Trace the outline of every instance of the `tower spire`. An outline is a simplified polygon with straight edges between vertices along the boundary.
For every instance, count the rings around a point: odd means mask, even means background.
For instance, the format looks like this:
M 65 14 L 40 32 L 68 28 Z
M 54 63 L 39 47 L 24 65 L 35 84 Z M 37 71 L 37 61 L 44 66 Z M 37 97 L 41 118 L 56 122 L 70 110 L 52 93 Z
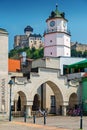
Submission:
M 56 10 L 54 11 L 58 11 L 58 4 L 56 2 Z
M 58 4 L 56 2 L 56 7 L 55 11 L 56 15 L 60 15 L 60 12 L 58 10 Z
M 58 8 L 58 4 L 56 2 L 56 11 Z

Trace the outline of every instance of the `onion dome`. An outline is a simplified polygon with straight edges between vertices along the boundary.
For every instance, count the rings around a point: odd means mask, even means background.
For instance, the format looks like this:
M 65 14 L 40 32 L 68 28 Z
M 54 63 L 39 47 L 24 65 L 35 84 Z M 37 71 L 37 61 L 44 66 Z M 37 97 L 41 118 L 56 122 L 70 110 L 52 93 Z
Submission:
M 56 7 L 55 11 L 52 11 L 51 14 L 47 20 L 55 18 L 62 18 L 66 20 L 65 17 L 65 13 L 64 12 L 60 12 L 58 9 L 58 5 L 56 3 Z

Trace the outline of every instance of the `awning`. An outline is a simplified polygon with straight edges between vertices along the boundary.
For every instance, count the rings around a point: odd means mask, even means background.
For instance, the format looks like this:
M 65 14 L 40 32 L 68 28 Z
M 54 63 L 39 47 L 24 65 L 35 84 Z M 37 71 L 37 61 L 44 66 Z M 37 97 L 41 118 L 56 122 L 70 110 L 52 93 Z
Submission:
M 79 62 L 73 63 L 75 64 L 67 65 L 67 68 L 87 68 L 87 59 L 85 60 L 83 60 Z

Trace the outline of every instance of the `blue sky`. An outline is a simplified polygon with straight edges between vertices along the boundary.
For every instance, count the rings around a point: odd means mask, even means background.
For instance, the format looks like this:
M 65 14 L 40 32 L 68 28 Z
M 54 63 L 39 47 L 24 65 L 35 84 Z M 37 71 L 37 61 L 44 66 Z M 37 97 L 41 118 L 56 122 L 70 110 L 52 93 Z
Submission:
M 58 4 L 58 8 L 60 12 L 65 12 L 65 16 L 68 20 L 68 26 L 71 32 L 71 41 L 77 42 L 75 41 L 77 41 L 80 43 L 87 44 L 87 0 L 0 0 L 0 28 L 4 28 L 8 31 L 9 35 L 9 50 L 13 48 L 14 38 L 15 35 L 19 35 L 24 34 L 24 28 L 28 25 L 32 26 L 34 30 L 33 34 L 34 33 L 40 33 L 42 36 L 46 27 L 46 20 L 49 16 L 52 10 L 55 10 L 56 4 L 56 3 Z

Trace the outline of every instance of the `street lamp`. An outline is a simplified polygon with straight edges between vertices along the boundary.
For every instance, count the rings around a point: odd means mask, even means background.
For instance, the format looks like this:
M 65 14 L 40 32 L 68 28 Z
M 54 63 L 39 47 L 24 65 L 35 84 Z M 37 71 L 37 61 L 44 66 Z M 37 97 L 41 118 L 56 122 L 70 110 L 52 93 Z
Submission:
M 10 100 L 9 113 L 9 121 L 11 121 L 11 95 L 13 82 L 11 79 L 8 84 L 9 84 L 10 88 Z

